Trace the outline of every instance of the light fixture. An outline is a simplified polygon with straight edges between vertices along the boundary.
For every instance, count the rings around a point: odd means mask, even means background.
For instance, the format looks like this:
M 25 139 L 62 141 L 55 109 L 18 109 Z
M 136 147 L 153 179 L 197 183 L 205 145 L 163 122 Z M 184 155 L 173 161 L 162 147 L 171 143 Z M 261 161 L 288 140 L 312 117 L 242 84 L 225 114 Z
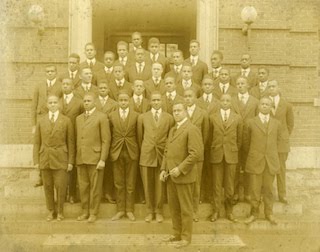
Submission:
M 250 27 L 252 23 L 256 20 L 257 16 L 257 12 L 255 8 L 252 6 L 245 6 L 241 12 L 241 18 L 245 24 L 243 28 L 242 29 L 242 33 L 245 35 L 249 35 L 250 31 Z
M 39 35 L 43 35 L 44 33 L 43 18 L 44 20 L 44 12 L 43 8 L 39 5 L 35 5 L 37 4 L 30 6 L 28 13 L 28 17 L 31 22 L 35 24 L 35 25 L 38 29 L 38 33 Z

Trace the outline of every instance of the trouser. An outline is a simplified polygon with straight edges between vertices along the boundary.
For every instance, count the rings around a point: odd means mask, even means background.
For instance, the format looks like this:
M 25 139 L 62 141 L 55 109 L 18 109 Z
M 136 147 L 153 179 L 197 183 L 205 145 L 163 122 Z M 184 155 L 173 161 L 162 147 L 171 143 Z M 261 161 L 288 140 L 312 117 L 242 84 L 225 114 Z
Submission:
M 68 193 L 69 197 L 71 197 L 76 198 L 77 194 L 77 170 L 78 169 L 74 168 L 69 172 L 68 173 Z
M 273 201 L 274 203 L 273 194 L 273 183 L 275 176 L 275 175 L 270 174 L 267 164 L 262 174 L 250 174 L 251 196 L 251 205 L 252 207 L 251 214 L 258 218 L 259 214 L 259 207 L 260 203 L 261 195 L 263 196 L 264 204 L 264 211 L 266 216 L 272 215 L 273 211 Z
M 194 185 L 195 186 L 193 194 L 193 210 L 197 215 L 198 211 L 200 198 L 200 189 L 202 177 L 203 163 L 203 161 L 197 163 L 197 176 L 196 181 Z
M 164 182 L 160 181 L 160 167 L 151 167 L 141 166 L 141 169 L 140 169 L 142 177 L 147 208 L 148 213 L 152 214 L 155 213 L 162 214 L 164 198 Z
M 58 212 L 58 214 L 63 214 L 63 206 L 65 201 L 67 185 L 67 171 L 64 169 L 41 169 L 41 172 L 43 183 L 45 195 L 47 208 L 49 211 Z M 57 201 L 57 209 L 55 208 L 54 193 L 54 188 L 56 189 Z
M 234 194 L 239 196 L 240 186 L 243 186 L 244 192 L 244 196 L 246 197 L 250 196 L 250 191 L 249 193 L 250 185 L 250 174 L 246 173 L 245 170 L 247 155 L 248 154 L 242 147 L 239 152 L 239 161 L 236 167 L 234 189 Z M 242 177 L 241 175 L 242 173 Z
M 280 165 L 280 171 L 278 175 L 277 173 L 277 183 L 278 197 L 281 198 L 285 198 L 286 196 L 286 163 L 288 155 L 288 153 L 286 152 L 284 153 L 278 153 Z
M 102 188 L 104 169 L 96 169 L 96 165 L 90 165 L 84 164 L 77 167 L 79 187 L 80 193 L 81 205 L 83 214 L 90 215 L 97 215 L 99 211 L 102 193 Z
M 193 195 L 194 183 L 182 184 L 178 184 L 173 182 L 171 178 L 167 179 L 168 195 L 168 199 L 169 207 L 171 215 L 173 227 L 173 235 L 184 240 L 191 242 L 192 231 L 193 223 L 193 208 L 192 199 Z
M 220 208 L 222 199 L 222 189 L 224 186 L 225 203 L 225 207 L 226 213 L 227 215 L 232 213 L 233 207 L 232 200 L 234 193 L 234 180 L 236 168 L 236 164 L 230 164 L 225 161 L 225 159 L 223 159 L 221 163 L 216 163 L 212 164 L 213 180 L 213 212 L 215 213 L 219 213 Z
M 114 176 L 112 167 L 112 163 L 109 161 L 107 161 L 106 164 L 106 168 L 104 172 L 104 178 L 103 183 L 104 193 L 105 195 L 109 195 L 112 199 L 115 199 L 115 191 L 114 180 Z
M 204 159 L 202 173 L 200 198 L 202 202 L 211 202 L 212 200 L 212 169 L 210 161 L 210 150 L 206 149 L 205 148 L 204 156 L 205 158 Z
M 138 160 L 131 160 L 130 156 L 126 147 L 124 147 L 121 151 L 119 156 L 117 160 L 113 162 L 114 182 L 116 190 L 117 210 L 122 211 L 133 212 L 134 208 L 134 196 L 136 181 Z

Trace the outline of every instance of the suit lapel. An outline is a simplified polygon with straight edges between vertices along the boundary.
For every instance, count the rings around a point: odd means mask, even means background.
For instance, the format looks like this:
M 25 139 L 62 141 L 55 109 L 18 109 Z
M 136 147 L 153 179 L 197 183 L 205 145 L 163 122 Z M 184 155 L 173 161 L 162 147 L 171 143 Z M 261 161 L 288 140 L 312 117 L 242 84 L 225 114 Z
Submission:
M 228 119 L 226 123 L 225 129 L 227 129 L 231 126 L 234 121 L 234 117 L 235 117 L 233 112 L 231 111 L 230 110 L 230 114 Z
M 221 111 L 219 111 L 215 114 L 214 119 L 218 125 L 223 131 L 224 129 L 222 118 L 220 112 Z
M 257 126 L 265 133 L 267 133 L 266 130 L 266 129 L 258 116 L 257 118 L 256 116 L 255 121 Z
M 186 122 L 177 129 L 171 140 L 172 141 L 173 141 L 184 132 L 185 129 L 188 125 L 189 121 L 187 120 Z
M 62 121 L 60 113 L 62 112 L 60 112 L 57 119 L 54 124 L 54 126 L 51 132 L 51 135 L 53 135 L 57 130 L 61 124 L 61 119 Z
M 283 98 L 280 98 L 277 109 L 276 110 L 274 116 L 278 115 L 278 113 L 279 115 L 281 111 L 282 113 L 282 109 L 283 110 L 285 106 L 284 107 L 284 103 L 282 99 Z
M 197 121 L 201 116 L 199 108 L 196 106 L 192 116 L 190 119 L 191 122 L 193 123 L 197 122 Z

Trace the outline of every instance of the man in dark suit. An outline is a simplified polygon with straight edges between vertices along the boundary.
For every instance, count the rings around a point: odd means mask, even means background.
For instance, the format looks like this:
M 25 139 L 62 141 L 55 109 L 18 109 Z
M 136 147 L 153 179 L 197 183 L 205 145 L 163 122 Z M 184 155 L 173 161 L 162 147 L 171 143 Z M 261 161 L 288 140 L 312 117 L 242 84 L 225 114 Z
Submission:
M 112 77 L 113 78 L 114 78 L 113 71 L 113 67 L 115 60 L 115 54 L 111 51 L 106 51 L 104 55 L 104 68 L 96 72 L 97 79 L 97 83 L 99 83 L 99 81 L 104 80 L 110 81 Z
M 47 207 L 49 214 L 47 217 L 47 221 L 53 220 L 57 211 L 57 220 L 60 221 L 64 219 L 63 212 L 63 208 L 66 194 L 67 180 L 67 172 L 72 170 L 74 162 L 74 133 L 71 121 L 69 118 L 59 113 L 59 98 L 54 95 L 49 95 L 47 99 L 47 105 L 49 112 L 38 120 L 36 128 L 33 155 L 35 167 L 42 170 L 41 171 L 46 199 Z M 54 188 L 56 188 L 56 201 L 57 205 L 55 208 L 54 192 Z
M 118 58 L 115 62 L 115 64 L 119 64 L 119 63 L 123 65 L 126 70 L 128 67 L 132 62 L 132 60 L 135 61 L 133 60 L 135 59 L 130 60 L 128 57 L 128 43 L 124 41 L 119 41 L 117 44 L 117 50 Z
M 185 62 L 182 67 L 181 72 L 181 79 L 177 80 L 176 84 L 176 88 L 177 92 L 180 96 L 184 96 L 184 91 L 189 88 L 190 88 L 194 89 L 196 96 L 199 97 L 201 93 L 200 84 L 196 83 L 195 82 L 192 77 L 193 77 L 192 67 L 190 63 Z
M 177 82 L 180 80 L 181 76 L 181 72 L 184 60 L 183 52 L 180 50 L 175 50 L 172 54 L 173 65 L 169 67 L 172 69 L 167 73 L 170 75 L 174 75 L 175 78 Z
M 143 43 L 142 34 L 139 32 L 133 32 L 131 36 L 131 41 L 133 46 L 129 52 L 128 55 L 129 60 L 134 61 L 135 59 L 135 54 L 137 49 L 143 49 L 142 44 Z
M 236 81 L 240 76 L 245 77 L 247 78 L 248 86 L 249 91 L 252 87 L 253 87 L 257 85 L 257 78 L 256 73 L 253 72 L 250 66 L 251 64 L 251 56 L 247 53 L 246 53 L 242 55 L 240 61 L 240 71 L 236 74 L 233 77 L 232 84 L 235 84 L 236 86 Z
M 132 84 L 135 80 L 139 79 L 145 81 L 151 78 L 152 74 L 151 73 L 151 67 L 149 63 L 148 65 L 145 59 L 145 50 L 141 48 L 138 48 L 135 52 L 135 62 L 130 65 L 127 70 L 129 83 L 130 81 Z
M 281 139 L 281 125 L 279 121 L 271 117 L 270 114 L 272 106 L 272 100 L 268 97 L 263 97 L 259 103 L 259 115 L 249 120 L 245 127 L 244 138 L 244 143 L 248 151 L 248 156 L 246 164 L 246 172 L 250 174 L 251 198 L 251 214 L 245 222 L 246 224 L 250 224 L 258 218 L 259 214 L 259 207 L 261 200 L 261 196 L 263 196 L 265 218 L 272 224 L 277 224 L 277 223 L 273 215 L 273 183 L 275 175 L 279 173 L 280 165 L 278 153 L 278 146 Z
M 108 157 L 110 145 L 111 137 L 108 118 L 105 114 L 97 110 L 95 106 L 95 94 L 91 93 L 85 93 L 83 100 L 85 112 L 76 118 L 77 150 L 77 154 L 76 159 L 81 202 L 82 214 L 76 220 L 81 221 L 88 219 L 89 223 L 95 222 L 97 217 L 102 196 L 102 191 L 103 175 L 105 167 L 105 163 Z
M 92 72 L 91 68 L 87 67 L 85 67 L 80 69 L 80 75 L 81 83 L 74 91 L 74 95 L 80 99 L 83 99 L 85 94 L 89 93 L 87 92 L 91 92 L 94 93 L 97 97 L 98 93 L 98 90 L 97 86 L 92 84 L 93 75 Z
M 136 112 L 140 113 L 139 114 L 147 112 L 150 108 L 149 100 L 147 100 L 144 96 L 144 92 L 145 90 L 143 81 L 138 79 L 136 80 L 135 80 L 132 87 L 133 93 L 133 95 L 130 99 L 129 104 L 130 108 Z
M 161 94 L 155 90 L 151 95 L 151 110 L 139 116 L 138 121 L 138 140 L 141 147 L 140 162 L 142 179 L 143 182 L 148 214 L 145 218 L 145 222 L 150 222 L 155 217 L 157 222 L 160 223 L 163 221 L 162 210 L 163 210 L 164 184 L 159 179 L 160 169 L 162 162 L 163 154 L 169 131 L 174 123 L 173 117 L 169 114 L 163 111 L 161 107 Z
M 193 221 L 193 190 L 197 175 L 197 165 L 203 154 L 203 144 L 201 140 L 201 131 L 189 121 L 187 117 L 187 112 L 183 103 L 179 102 L 173 105 L 173 115 L 177 125 L 170 130 L 165 150 L 161 168 L 160 179 L 164 182 L 169 175 L 167 183 L 168 193 L 168 200 L 173 226 L 173 235 L 164 239 L 164 241 L 171 242 L 175 242 L 175 248 L 181 248 L 189 245 L 191 241 Z
M 117 213 L 112 218 L 113 221 L 121 219 L 126 214 L 130 221 L 135 221 L 135 217 L 133 213 L 134 209 L 134 194 L 136 182 L 138 164 L 139 152 L 136 129 L 137 129 L 137 121 L 139 114 L 131 109 L 129 107 L 129 94 L 124 90 L 119 92 L 118 99 L 119 109 L 110 113 L 109 117 L 111 125 L 112 141 L 110 152 L 110 159 L 113 163 L 114 181 L 115 182 L 117 206 Z
M 96 49 L 94 44 L 92 43 L 87 43 L 85 46 L 85 50 L 86 60 L 80 63 L 80 68 L 85 68 L 89 67 L 92 71 L 93 75 L 94 75 L 99 71 L 102 69 L 104 69 L 104 65 L 103 63 L 96 60 Z
M 199 59 L 200 43 L 199 41 L 195 40 L 191 40 L 190 43 L 189 47 L 190 57 L 185 61 L 192 65 L 193 78 L 196 84 L 197 83 L 199 86 L 202 82 L 202 80 L 205 75 L 208 74 L 208 68 L 207 64 Z
M 230 80 L 230 72 L 229 70 L 225 68 L 221 68 L 219 74 L 219 80 L 215 85 L 213 92 L 214 96 L 219 100 L 223 93 L 224 94 L 230 94 L 231 96 L 235 96 L 237 93 L 237 89 L 233 86 L 231 85 Z
M 248 82 L 248 78 L 241 76 L 236 80 L 236 85 L 238 90 L 238 94 L 232 98 L 232 108 L 242 119 L 245 124 L 250 118 L 255 117 L 258 113 L 258 109 L 259 101 L 253 96 L 249 95 L 248 90 L 249 87 Z M 250 202 L 250 194 L 249 190 L 250 186 L 249 187 L 250 178 L 249 174 L 245 174 L 245 165 L 247 157 L 247 154 L 244 147 L 242 145 L 239 151 L 239 163 L 238 161 L 235 177 L 235 187 L 233 199 L 235 204 L 239 200 L 240 190 L 240 185 L 241 181 L 242 181 L 242 185 L 244 190 L 244 197 L 240 199 L 245 201 Z M 242 175 L 242 180 L 240 179 L 241 173 Z
M 213 113 L 218 109 L 220 105 L 219 103 L 219 99 L 216 98 L 213 93 L 214 88 L 215 88 L 213 79 L 212 78 L 210 75 L 205 75 L 202 82 L 202 94 L 198 99 L 197 103 L 202 109 L 206 110 L 208 114 L 212 114 Z
M 63 79 L 68 78 L 72 79 L 73 84 L 74 88 L 78 87 L 81 83 L 81 81 L 79 77 L 79 73 L 80 57 L 79 55 L 75 53 L 71 53 L 68 58 L 68 69 L 67 71 L 62 73 L 60 76 L 59 80 L 62 82 Z
M 45 67 L 46 77 L 46 81 L 40 82 L 42 83 L 37 83 L 34 89 L 32 102 L 31 107 L 31 116 L 32 134 L 35 134 L 36 124 L 40 117 L 44 116 L 48 112 L 47 101 L 48 95 L 55 95 L 59 97 L 62 95 L 61 88 L 61 82 L 57 78 L 57 69 L 55 65 L 48 65 Z M 34 186 L 37 187 L 43 185 L 40 172 L 39 176 Z
M 231 108 L 231 96 L 228 94 L 223 94 L 220 99 L 220 110 L 210 116 L 211 146 L 210 161 L 212 165 L 213 179 L 213 213 L 211 217 L 212 222 L 216 221 L 219 217 L 219 213 L 222 197 L 222 189 L 224 186 L 226 217 L 231 221 L 236 221 L 236 220 L 232 213 L 233 209 L 232 199 L 234 194 L 234 181 L 237 162 L 238 164 L 238 152 L 242 143 L 242 134 L 243 126 L 241 117 L 234 112 Z
M 125 78 L 125 74 L 124 67 L 123 65 L 118 63 L 114 65 L 114 70 L 113 72 L 114 76 L 115 77 L 110 80 L 109 85 L 110 92 L 109 94 L 112 99 L 117 101 L 120 90 L 125 90 L 129 95 L 131 97 L 133 92 L 132 89 L 132 83 L 128 82 Z
M 70 119 L 72 123 L 73 129 L 75 129 L 76 119 L 76 117 L 80 115 L 84 111 L 83 104 L 82 100 L 74 96 L 73 91 L 73 84 L 72 79 L 68 78 L 64 78 L 62 81 L 62 89 L 63 95 L 60 102 L 61 113 L 66 116 Z M 72 204 L 77 201 L 77 169 L 71 169 L 73 170 L 68 173 L 68 193 L 67 197 L 70 203 L 72 203 Z
M 222 67 L 223 55 L 223 53 L 222 52 L 218 50 L 214 50 L 211 56 L 211 64 L 212 70 L 210 74 L 216 84 L 219 81 L 220 71 Z M 220 98 L 221 97 L 217 98 L 220 99 Z
M 198 128 L 201 132 L 202 141 L 204 146 L 206 146 L 208 138 L 209 132 L 209 120 L 207 112 L 199 107 L 196 103 L 196 95 L 194 89 L 190 88 L 184 91 L 184 100 L 187 107 L 187 112 L 189 121 Z M 193 196 L 193 205 L 194 213 L 193 219 L 196 223 L 199 221 L 198 212 L 200 197 L 200 189 L 202 178 L 202 174 L 204 158 L 203 153 L 197 164 L 197 174 L 194 191 Z
M 148 46 L 149 54 L 146 60 L 149 65 L 151 65 L 156 62 L 161 64 L 162 66 L 163 71 L 162 74 L 162 79 L 167 72 L 170 71 L 170 68 L 168 60 L 164 55 L 159 52 L 160 48 L 160 42 L 158 38 L 153 37 L 151 38 L 150 38 L 148 42 Z
M 167 74 L 165 78 L 165 85 L 166 93 L 163 95 L 162 100 L 162 109 L 170 114 L 172 114 L 172 108 L 174 103 L 178 101 L 183 101 L 183 97 L 177 94 L 176 90 L 176 86 L 175 79 L 174 75 Z
M 258 70 L 258 75 L 257 79 L 258 83 L 254 87 L 250 89 L 249 94 L 257 98 L 258 100 L 262 98 L 263 97 L 268 95 L 268 91 L 267 86 L 268 86 L 269 70 L 265 67 L 260 67 Z
M 162 96 L 165 92 L 165 86 L 164 81 L 162 78 L 163 68 L 161 64 L 157 62 L 156 62 L 152 64 L 152 70 L 151 68 L 152 73 L 152 77 L 148 80 L 144 82 L 145 91 L 146 95 L 146 98 L 149 99 L 151 98 L 151 93 L 154 91 L 159 91 L 161 94 Z
M 288 203 L 286 196 L 286 161 L 290 150 L 290 146 L 289 139 L 294 127 L 294 116 L 293 112 L 292 105 L 283 98 L 280 94 L 280 89 L 277 80 L 273 80 L 268 82 L 268 90 L 270 98 L 273 102 L 273 106 L 271 110 L 271 116 L 279 120 L 281 124 L 281 140 L 278 146 L 279 159 L 280 163 L 280 171 L 277 175 L 277 185 L 279 201 L 286 204 Z

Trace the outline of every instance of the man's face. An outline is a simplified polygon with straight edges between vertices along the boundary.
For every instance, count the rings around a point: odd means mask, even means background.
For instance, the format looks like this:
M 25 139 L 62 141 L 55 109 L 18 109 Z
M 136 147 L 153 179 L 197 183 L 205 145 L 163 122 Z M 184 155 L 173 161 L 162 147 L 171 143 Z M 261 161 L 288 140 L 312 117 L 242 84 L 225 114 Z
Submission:
M 125 73 L 124 72 L 123 67 L 119 66 L 115 66 L 113 70 L 114 75 L 117 80 L 122 80 L 123 78 Z
M 203 79 L 202 84 L 202 89 L 204 93 L 208 94 L 212 93 L 212 92 L 214 88 L 214 84 L 212 79 Z
M 212 54 L 211 59 L 211 64 L 213 68 L 217 68 L 221 67 L 222 60 L 218 54 Z
M 264 82 L 268 80 L 268 73 L 266 69 L 259 69 L 258 72 L 258 78 L 260 82 Z
M 104 56 L 104 63 L 106 67 L 111 68 L 113 66 L 114 60 L 114 55 L 111 53 L 106 53 Z
M 220 104 L 222 109 L 226 110 L 230 108 L 231 106 L 231 96 L 229 95 L 224 94 L 226 95 L 222 95 L 220 99 Z
M 156 110 L 160 109 L 162 104 L 161 95 L 159 94 L 153 94 L 151 97 L 151 104 L 152 108 L 154 108 Z
M 62 92 L 65 94 L 70 94 L 73 90 L 73 85 L 72 80 L 68 79 L 64 79 L 62 82 Z
M 192 67 L 190 66 L 183 66 L 181 71 L 181 75 L 184 80 L 190 80 L 192 76 Z
M 280 92 L 279 87 L 277 81 L 276 81 L 272 80 L 274 81 L 269 81 L 268 84 L 268 91 L 269 95 L 273 97 L 274 96 L 278 95 Z
M 245 69 L 249 68 L 251 63 L 251 59 L 250 55 L 246 54 L 245 54 L 243 55 L 242 56 L 240 61 L 241 65 L 241 68 Z
M 108 85 L 105 83 L 100 83 L 98 88 L 99 90 L 99 95 L 102 97 L 106 97 L 108 95 L 109 91 Z
M 88 111 L 92 110 L 95 106 L 94 97 L 91 95 L 85 95 L 83 99 L 83 102 L 84 108 L 87 112 Z
M 167 92 L 171 92 L 176 90 L 176 87 L 174 78 L 170 77 L 167 77 L 165 80 L 165 87 Z
M 184 93 L 184 100 L 187 106 L 192 106 L 195 102 L 196 98 L 194 92 L 191 90 L 186 90 Z
M 247 93 L 248 89 L 248 84 L 246 79 L 242 78 L 238 78 L 236 82 L 236 84 L 238 91 L 240 94 L 244 94 Z
M 152 67 L 152 76 L 156 78 L 160 78 L 163 71 L 162 65 L 157 63 L 155 64 L 153 64 Z
M 45 72 L 46 70 L 46 73 L 47 79 L 51 81 L 51 80 L 55 79 L 57 75 L 57 71 L 55 67 L 53 66 L 49 66 L 51 67 L 46 67 Z
M 132 37 L 132 42 L 135 47 L 138 48 L 140 47 L 142 43 L 142 39 L 140 35 L 138 34 L 133 34 Z
M 127 56 L 128 52 L 127 46 L 125 45 L 118 45 L 117 52 L 119 56 L 119 57 L 123 58 Z
M 125 94 L 120 94 L 118 97 L 119 108 L 120 107 L 122 109 L 127 109 L 129 105 L 129 95 Z
M 184 104 L 177 104 L 173 105 L 173 116 L 176 122 L 179 122 L 183 120 L 187 116 L 186 111 L 183 105 Z
M 69 70 L 73 72 L 79 69 L 79 62 L 77 58 L 70 57 L 68 61 Z
M 174 52 L 172 56 L 173 57 L 173 61 L 174 65 L 178 66 L 182 64 L 183 62 L 183 58 L 180 52 Z
M 200 50 L 200 48 L 198 44 L 199 43 L 193 42 L 191 44 L 190 42 L 189 51 L 192 56 L 197 56 Z
M 135 80 L 137 81 L 134 81 L 133 90 L 134 94 L 139 95 L 140 95 L 144 92 L 144 88 L 143 81 L 139 80 Z
M 221 69 L 219 76 L 220 80 L 220 82 L 224 84 L 229 83 L 230 79 L 229 75 L 229 71 L 226 69 Z
M 47 101 L 47 107 L 49 111 L 53 113 L 59 110 L 59 101 L 58 97 L 52 96 L 50 96 Z
M 145 54 L 143 49 L 137 49 L 135 53 L 135 56 L 136 62 L 140 63 L 144 61 L 145 57 Z
M 266 114 L 265 115 L 270 113 L 272 105 L 272 101 L 270 99 L 266 98 L 262 98 L 260 101 L 259 106 L 259 110 L 262 114 Z
M 91 45 L 87 45 L 85 48 L 85 53 L 87 58 L 91 60 L 91 59 L 95 58 L 96 52 L 95 48 L 93 48 L 95 47 Z
M 83 69 L 82 70 L 80 75 L 80 79 L 81 79 L 83 83 L 87 84 L 91 83 L 92 79 L 92 70 L 89 68 L 85 68 Z
M 157 54 L 159 51 L 159 46 L 161 46 L 157 43 L 151 43 L 148 48 L 151 53 L 153 54 Z

